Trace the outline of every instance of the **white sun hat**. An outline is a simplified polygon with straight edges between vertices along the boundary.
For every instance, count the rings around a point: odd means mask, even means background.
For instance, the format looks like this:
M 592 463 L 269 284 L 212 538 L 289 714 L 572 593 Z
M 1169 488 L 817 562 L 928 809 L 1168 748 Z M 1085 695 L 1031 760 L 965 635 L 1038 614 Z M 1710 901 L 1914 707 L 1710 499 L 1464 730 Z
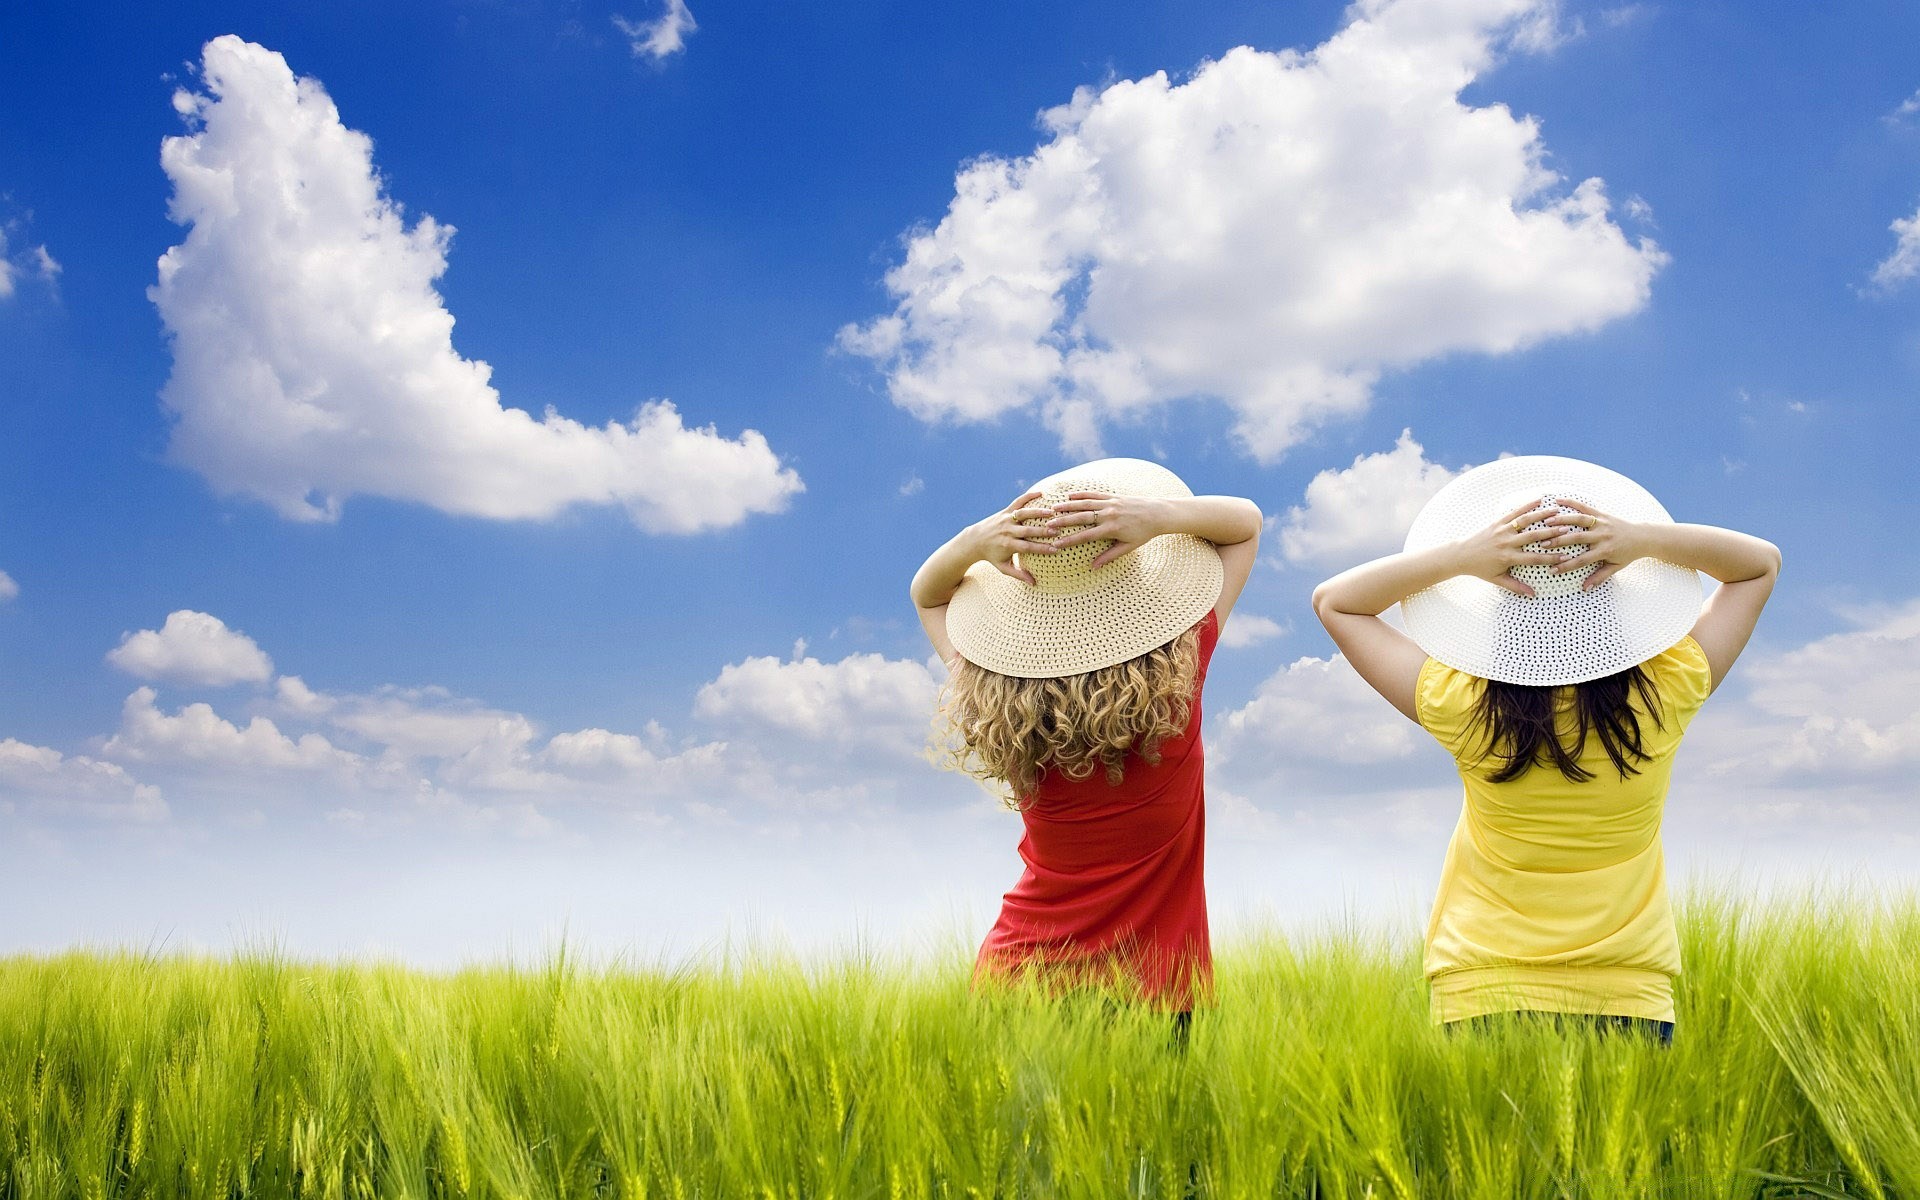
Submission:
M 1699 615 L 1704 597 L 1696 571 L 1655 559 L 1639 559 L 1587 592 L 1580 585 L 1598 564 L 1555 575 L 1552 562 L 1585 551 L 1581 544 L 1540 551 L 1544 563 L 1511 568 L 1509 574 L 1535 589 L 1531 599 L 1472 576 L 1453 577 L 1401 601 L 1407 634 L 1432 658 L 1467 674 L 1514 684 L 1554 686 L 1585 682 L 1622 671 L 1665 651 L 1686 636 Z M 1577 459 L 1549 456 L 1520 456 L 1498 460 L 1462 473 L 1433 496 L 1415 519 L 1404 544 L 1408 552 L 1427 549 L 1475 533 L 1524 503 L 1572 500 L 1628 522 L 1673 523 L 1669 514 L 1645 488 L 1617 472 Z M 1537 524 L 1543 538 L 1562 531 Z
M 1018 554 L 1015 561 L 1035 579 L 1034 585 L 1006 576 L 986 561 L 971 566 L 948 606 L 947 631 L 954 647 L 967 661 L 1000 674 L 1024 678 L 1052 678 L 1083 673 L 1118 664 L 1166 644 L 1199 622 L 1218 602 L 1225 572 L 1218 553 L 1210 541 L 1184 534 L 1161 534 L 1095 571 L 1090 562 L 1113 543 L 1100 538 L 1050 554 Z M 1149 498 L 1185 498 L 1194 494 L 1170 469 L 1145 460 L 1118 458 L 1093 461 L 1047 477 L 1029 489 L 1042 493 L 1030 506 L 1051 508 L 1076 491 Z

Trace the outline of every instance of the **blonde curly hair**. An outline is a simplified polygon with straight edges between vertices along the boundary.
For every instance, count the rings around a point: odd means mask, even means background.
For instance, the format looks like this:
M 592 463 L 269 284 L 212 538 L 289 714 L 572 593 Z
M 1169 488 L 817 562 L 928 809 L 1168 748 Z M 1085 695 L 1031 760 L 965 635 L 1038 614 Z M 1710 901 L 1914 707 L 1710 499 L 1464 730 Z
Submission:
M 1010 808 L 1022 809 L 1048 769 L 1082 781 L 1103 766 L 1109 785 L 1122 782 L 1126 756 L 1133 751 L 1157 765 L 1161 742 L 1185 733 L 1191 719 L 1194 686 L 1199 670 L 1199 631 L 1192 628 L 1166 644 L 1127 661 L 1090 672 L 1052 678 L 1020 678 L 997 673 L 955 655 L 936 716 L 935 759 L 941 766 L 1008 789 L 1003 798 Z

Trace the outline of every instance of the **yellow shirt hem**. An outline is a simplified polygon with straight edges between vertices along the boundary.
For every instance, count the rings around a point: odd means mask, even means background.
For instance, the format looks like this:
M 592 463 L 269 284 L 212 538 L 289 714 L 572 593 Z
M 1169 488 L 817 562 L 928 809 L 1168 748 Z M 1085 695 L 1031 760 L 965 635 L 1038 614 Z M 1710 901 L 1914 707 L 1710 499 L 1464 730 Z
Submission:
M 1617 966 L 1504 965 L 1448 969 L 1429 978 L 1431 1010 L 1436 1024 L 1512 1011 L 1542 1011 L 1630 1017 L 1669 1022 L 1675 1020 L 1671 976 L 1664 972 Z

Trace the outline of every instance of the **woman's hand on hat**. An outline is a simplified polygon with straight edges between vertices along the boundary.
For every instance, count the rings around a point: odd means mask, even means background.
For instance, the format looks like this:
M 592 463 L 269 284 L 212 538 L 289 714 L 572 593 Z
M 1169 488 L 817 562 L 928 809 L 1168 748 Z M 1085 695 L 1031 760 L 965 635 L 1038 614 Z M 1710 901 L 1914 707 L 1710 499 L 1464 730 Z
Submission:
M 1456 550 L 1462 557 L 1462 568 L 1459 573 L 1478 577 L 1517 594 L 1530 597 L 1535 594 L 1532 588 L 1509 573 L 1512 567 L 1542 565 L 1543 557 L 1533 547 L 1546 535 L 1533 528 L 1560 510 L 1537 499 L 1521 505 L 1476 533 L 1456 542 Z
M 1004 509 L 976 523 L 969 531 L 975 560 L 988 562 L 1003 574 L 1029 584 L 1036 583 L 1031 574 L 1014 562 L 1014 555 L 1022 553 L 1049 554 L 1056 552 L 1057 546 L 1049 541 L 1035 540 L 1051 536 L 1047 529 L 1025 524 L 1030 521 L 1043 521 L 1054 516 L 1054 509 L 1030 504 L 1043 493 L 1031 490 L 1017 498 Z
M 1557 531 L 1538 543 L 1540 549 L 1554 551 L 1576 546 L 1585 547 L 1582 552 L 1564 558 L 1552 568 L 1556 574 L 1590 567 L 1594 568 L 1582 582 L 1582 590 L 1591 590 L 1626 566 L 1648 554 L 1642 525 L 1616 518 L 1581 502 L 1565 499 L 1555 499 L 1559 510 L 1544 523 Z
M 1055 506 L 1048 527 L 1063 532 L 1053 544 L 1062 549 L 1100 539 L 1109 539 L 1113 543 L 1090 562 L 1089 569 L 1098 569 L 1132 551 L 1166 530 L 1163 502 L 1149 498 L 1111 495 L 1099 492 L 1074 492 Z

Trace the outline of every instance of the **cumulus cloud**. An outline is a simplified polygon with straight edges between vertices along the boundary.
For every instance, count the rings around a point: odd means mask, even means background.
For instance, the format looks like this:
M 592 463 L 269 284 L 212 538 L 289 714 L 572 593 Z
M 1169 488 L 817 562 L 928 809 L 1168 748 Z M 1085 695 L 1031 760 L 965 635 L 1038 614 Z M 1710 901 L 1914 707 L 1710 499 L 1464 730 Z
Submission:
M 407 758 L 455 758 L 492 742 L 523 746 L 534 737 L 534 725 L 525 715 L 490 708 L 437 687 L 418 688 L 386 687 L 366 696 L 326 697 L 326 720 Z
M 1229 648 L 1241 648 L 1253 646 L 1279 637 L 1289 632 L 1289 626 L 1260 615 L 1236 610 L 1230 617 L 1220 637 L 1220 645 Z
M 1889 227 L 1897 239 L 1895 250 L 1877 265 L 1872 276 L 1873 285 L 1883 291 L 1892 291 L 1920 273 L 1920 209 L 1911 216 L 1894 220 Z
M 174 765 L 195 764 L 241 772 L 335 772 L 350 776 L 367 764 L 357 755 L 341 750 L 318 733 L 307 733 L 296 739 L 282 732 L 272 720 L 257 715 L 242 727 L 219 716 L 207 702 L 190 703 L 171 716 L 158 708 L 154 688 L 140 687 L 125 699 L 120 729 L 105 742 L 101 751 L 110 758 Z
M 0 226 L 0 301 L 12 297 L 17 289 L 17 280 L 24 277 L 38 279 L 50 287 L 55 283 L 62 268 L 43 244 L 23 246 L 16 250 L 10 248 L 10 237 L 18 238 L 24 223 L 16 218 Z
M 1320 471 L 1306 488 L 1304 505 L 1289 508 L 1280 532 L 1280 553 L 1286 562 L 1297 565 L 1346 566 L 1401 549 L 1407 531 L 1424 503 L 1458 473 L 1426 460 L 1423 447 L 1404 429 L 1391 451 L 1358 456 L 1350 467 Z
M 649 780 L 660 782 L 672 776 L 712 778 L 724 765 L 723 757 L 728 748 L 725 742 L 707 742 L 676 751 L 669 749 L 665 730 L 653 723 L 644 736 L 618 733 L 596 727 L 552 736 L 540 755 L 545 764 L 576 779 Z
M 628 38 L 632 56 L 659 62 L 684 49 L 687 35 L 697 31 L 698 27 L 684 0 L 667 0 L 665 10 L 661 16 L 651 21 L 631 21 L 617 14 L 612 17 L 613 24 Z
M 165 711 L 152 688 L 141 687 L 126 699 L 119 728 L 99 743 L 102 758 L 139 766 L 205 805 L 237 797 L 254 806 L 267 795 L 283 806 L 306 806 L 358 829 L 425 820 L 471 829 L 504 828 L 523 836 L 556 831 L 550 807 L 585 804 L 631 810 L 658 801 L 710 800 L 753 768 L 728 758 L 722 741 L 674 747 L 657 726 L 640 736 L 594 728 L 545 736 L 535 721 L 523 714 L 490 708 L 437 688 L 384 688 L 366 695 L 318 693 L 296 677 L 285 677 L 272 702 L 281 715 L 228 718 L 202 700 Z
M 895 403 L 926 420 L 983 421 L 1034 406 L 1072 452 L 1092 452 L 1103 423 L 1184 398 L 1220 398 L 1237 414 L 1237 435 L 1257 458 L 1274 460 L 1322 420 L 1363 410 L 1380 373 L 1455 352 L 1506 353 L 1548 338 L 1591 330 L 1642 308 L 1666 255 L 1649 240 L 1631 241 L 1613 221 L 1601 179 L 1569 183 L 1549 168 L 1537 123 L 1496 104 L 1471 107 L 1459 95 L 1507 50 L 1539 42 L 1546 0 L 1361 0 L 1338 35 L 1308 53 L 1235 49 L 1176 84 L 1165 73 L 1078 91 L 1070 102 L 1041 115 L 1048 140 L 1024 158 L 981 157 L 962 169 L 942 220 L 908 234 L 904 260 L 885 275 L 894 311 L 840 331 L 839 345 L 880 365 Z
M 797 646 L 795 658 L 785 661 L 770 656 L 749 658 L 726 667 L 696 695 L 695 715 L 727 725 L 788 735 L 835 747 L 870 746 L 913 755 L 926 745 L 929 723 L 939 685 L 928 664 L 869 653 L 851 655 L 833 664 L 801 655 Z
M 171 680 L 217 687 L 242 682 L 264 683 L 273 676 L 271 660 L 249 636 L 231 629 L 215 615 L 189 610 L 171 612 L 160 630 L 142 630 L 124 635 L 120 645 L 105 657 L 110 664 L 137 677 L 152 680 Z
M 118 765 L 83 756 L 67 757 L 58 751 L 8 738 L 0 740 L 0 811 L 148 822 L 165 819 L 169 812 L 158 787 L 139 782 Z
M 674 741 L 655 723 L 638 736 L 591 728 L 547 736 L 533 718 L 453 694 L 446 688 L 385 686 L 366 692 L 329 692 L 312 687 L 301 676 L 285 675 L 241 717 L 227 717 L 203 700 L 166 711 L 153 688 L 141 687 L 126 698 L 117 731 L 97 741 L 102 758 L 142 766 L 199 797 L 275 795 L 288 802 L 326 803 L 356 828 L 410 814 L 475 828 L 505 825 L 524 833 L 552 827 L 535 803 L 699 797 L 711 801 L 717 785 L 765 773 L 748 759 L 728 756 L 726 742 Z M 272 664 L 254 643 L 210 615 L 183 610 L 172 615 L 164 629 L 131 635 L 108 657 L 133 673 L 216 686 L 239 678 L 265 680 Z
M 1857 627 L 1776 655 L 1750 655 L 1735 671 L 1745 685 L 1743 703 L 1703 715 L 1703 755 L 1714 773 L 1762 782 L 1848 779 L 1886 774 L 1920 765 L 1920 600 L 1865 620 Z
M 499 792 L 555 793 L 612 784 L 657 794 L 698 777 L 709 777 L 722 761 L 723 742 L 672 748 L 664 731 L 652 726 L 646 738 L 594 728 L 545 736 L 537 722 L 526 714 L 490 707 L 439 687 L 405 688 L 390 686 L 357 695 L 317 692 L 298 677 L 282 677 L 275 696 L 283 711 L 319 722 L 390 767 L 398 767 L 436 786 Z
M 336 702 L 334 698 L 310 688 L 300 676 L 283 675 L 275 681 L 275 695 L 277 701 L 283 709 L 297 716 L 309 718 L 320 717 L 330 711 Z
M 887 808 L 905 797 L 970 796 L 972 785 L 956 777 L 944 782 L 920 760 L 937 692 L 938 664 L 856 653 L 834 663 L 807 656 L 801 641 L 790 659 L 750 658 L 724 666 L 697 694 L 688 729 L 673 733 L 655 721 L 627 733 L 597 725 L 550 733 L 536 717 L 430 686 L 331 692 L 293 674 L 274 676 L 272 689 L 239 698 L 237 710 L 196 698 L 164 704 L 154 687 L 140 687 L 126 698 L 117 730 L 94 740 L 98 765 L 65 770 L 121 778 L 130 767 L 182 797 L 195 817 L 243 804 L 245 817 L 265 819 L 266 807 L 308 813 L 366 833 L 400 824 L 552 834 L 569 828 L 561 813 L 598 814 L 653 823 L 734 821 L 798 835 L 798 819 Z M 179 661 L 129 637 L 140 663 L 178 680 L 191 677 Z M 219 641 L 239 637 L 213 616 L 182 611 Z M 179 622 L 148 632 L 167 647 L 198 643 L 176 636 Z M 189 655 L 186 660 L 210 682 L 226 678 Z
M 1373 691 L 1340 654 L 1330 658 L 1302 657 L 1272 674 L 1245 705 L 1225 713 L 1220 725 L 1220 758 L 1233 763 L 1236 776 L 1255 769 L 1292 773 L 1313 770 L 1377 767 L 1410 759 L 1433 740 Z
M 18 596 L 20 590 L 15 580 L 4 571 L 0 571 L 0 603 L 12 600 Z
M 540 417 L 503 405 L 486 363 L 461 357 L 452 346 L 453 321 L 434 285 L 446 268 L 452 229 L 423 214 L 410 226 L 373 165 L 371 140 L 346 126 L 318 79 L 296 77 L 280 54 L 230 35 L 206 43 L 199 74 L 205 91 L 179 90 L 173 99 L 190 132 L 164 140 L 161 163 L 173 186 L 170 215 L 190 232 L 160 259 L 158 283 L 149 291 L 170 336 L 174 365 L 162 397 L 174 420 L 168 453 L 222 492 L 261 499 L 289 519 L 332 520 L 350 495 L 369 494 L 422 503 L 450 513 L 501 519 L 544 519 L 576 504 L 619 504 L 647 531 L 683 533 L 735 525 L 750 514 L 781 511 L 803 485 L 754 430 L 734 438 L 686 425 L 674 404 L 649 400 L 627 421 L 589 427 L 549 409 Z

